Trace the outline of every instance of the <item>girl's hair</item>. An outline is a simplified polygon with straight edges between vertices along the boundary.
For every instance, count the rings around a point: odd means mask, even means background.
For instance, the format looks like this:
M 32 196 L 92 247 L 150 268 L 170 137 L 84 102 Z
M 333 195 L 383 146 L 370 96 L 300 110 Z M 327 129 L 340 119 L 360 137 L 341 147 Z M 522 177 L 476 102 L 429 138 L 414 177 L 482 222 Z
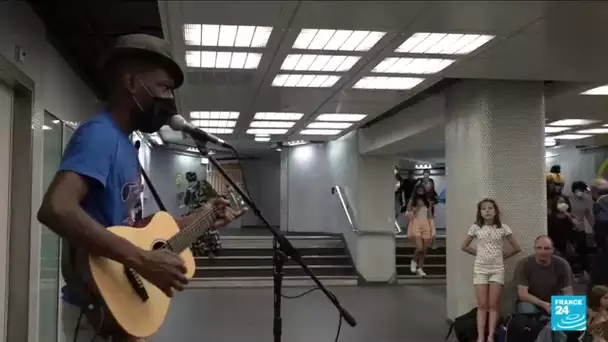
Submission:
M 426 188 L 425 190 L 424 185 L 421 181 L 415 188 L 413 193 L 412 206 L 414 207 L 418 204 L 418 200 L 421 199 L 426 207 L 430 207 L 430 201 L 427 195 Z M 418 189 L 422 188 L 424 192 L 422 193 L 424 194 L 418 194 Z
M 494 199 L 486 198 L 477 203 L 477 207 L 476 222 L 475 222 L 478 227 L 483 227 L 483 226 L 485 222 L 483 217 L 482 216 L 481 211 L 481 207 L 483 203 L 491 203 L 493 206 L 495 210 L 495 215 L 493 220 L 493 224 L 498 228 L 502 228 L 502 224 L 500 218 L 500 211 Z
M 595 285 L 597 286 L 593 286 L 589 294 L 588 306 L 593 310 L 597 312 L 600 308 L 601 300 L 608 292 L 608 287 L 603 285 Z

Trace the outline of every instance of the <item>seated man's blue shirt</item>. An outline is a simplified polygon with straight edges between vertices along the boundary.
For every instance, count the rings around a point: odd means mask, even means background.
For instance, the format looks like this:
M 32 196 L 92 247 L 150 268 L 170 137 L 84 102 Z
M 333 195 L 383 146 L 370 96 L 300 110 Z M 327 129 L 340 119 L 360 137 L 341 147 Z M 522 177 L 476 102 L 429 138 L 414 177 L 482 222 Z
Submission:
M 136 206 L 140 200 L 140 196 L 142 192 L 141 172 L 138 157 L 138 152 L 126 134 L 119 128 L 108 114 L 104 113 L 95 117 L 81 125 L 72 136 L 65 151 L 60 167 L 60 171 L 69 171 L 74 172 L 88 179 L 90 185 L 89 192 L 82 204 L 83 209 L 94 219 L 106 227 L 119 225 L 128 227 L 134 223 Z M 68 292 L 65 298 L 70 301 Z

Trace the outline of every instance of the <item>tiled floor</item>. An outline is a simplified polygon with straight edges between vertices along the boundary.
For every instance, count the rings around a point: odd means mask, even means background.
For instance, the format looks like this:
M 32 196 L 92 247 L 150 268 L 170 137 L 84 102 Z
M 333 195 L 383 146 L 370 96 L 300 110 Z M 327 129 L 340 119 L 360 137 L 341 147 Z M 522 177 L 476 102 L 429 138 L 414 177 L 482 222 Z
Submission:
M 346 309 L 350 311 L 358 322 L 357 328 L 352 328 L 343 323 L 339 342 L 417 342 L 442 341 L 447 330 L 445 286 L 383 286 L 381 287 L 336 287 L 331 289 Z M 272 287 L 259 289 L 226 289 L 190 290 L 176 297 L 167 320 L 157 335 L 148 341 L 153 342 L 210 341 L 217 342 L 233 342 L 237 341 L 260 342 L 272 341 L 272 322 L 273 304 Z M 334 342 L 338 321 L 338 313 L 320 291 L 315 291 L 305 297 L 283 301 L 283 342 Z M 287 288 L 284 293 L 291 296 L 306 289 Z

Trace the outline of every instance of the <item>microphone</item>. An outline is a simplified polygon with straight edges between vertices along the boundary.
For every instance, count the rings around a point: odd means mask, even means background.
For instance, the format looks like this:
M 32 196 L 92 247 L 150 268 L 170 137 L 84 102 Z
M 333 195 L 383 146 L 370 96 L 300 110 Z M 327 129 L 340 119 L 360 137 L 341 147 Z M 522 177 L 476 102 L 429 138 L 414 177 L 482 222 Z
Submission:
M 206 132 L 199 128 L 186 121 L 185 118 L 179 115 L 173 115 L 169 121 L 169 125 L 173 130 L 177 131 L 181 131 L 190 135 L 194 139 L 203 142 L 209 142 L 216 145 L 233 150 L 235 149 L 222 139 Z

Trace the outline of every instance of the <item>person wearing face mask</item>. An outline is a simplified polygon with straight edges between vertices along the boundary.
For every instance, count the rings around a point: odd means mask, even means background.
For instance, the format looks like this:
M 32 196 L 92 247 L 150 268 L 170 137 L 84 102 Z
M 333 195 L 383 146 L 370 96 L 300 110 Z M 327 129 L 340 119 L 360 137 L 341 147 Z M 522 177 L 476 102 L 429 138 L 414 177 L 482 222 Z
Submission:
M 548 234 L 554 244 L 555 248 L 564 259 L 569 260 L 568 258 L 571 253 L 569 253 L 568 244 L 571 243 L 575 224 L 575 219 L 571 212 L 570 204 L 567 198 L 563 196 L 559 196 L 554 202 L 554 206 L 548 216 Z
M 173 90 L 181 86 L 184 79 L 183 72 L 171 56 L 169 43 L 159 38 L 141 34 L 122 36 L 105 60 L 103 74 L 107 76 L 108 101 L 105 111 L 82 124 L 74 133 L 67 146 L 59 169 L 45 195 L 37 216 L 38 220 L 63 238 L 62 251 L 62 272 L 67 285 L 62 291 L 64 296 L 62 315 L 64 334 L 62 341 L 91 341 L 97 335 L 115 342 L 142 341 L 125 333 L 112 318 L 108 311 L 94 294 L 88 274 L 88 255 L 94 255 L 113 260 L 131 269 L 169 296 L 183 289 L 188 280 L 183 260 L 168 249 L 144 250 L 108 231 L 105 227 L 118 226 L 141 227 L 147 225 L 151 216 L 136 222 L 132 211 L 139 199 L 143 187 L 138 155 L 128 136 L 137 130 L 146 133 L 157 132 L 175 113 Z M 207 202 L 195 215 L 175 219 L 179 227 L 183 229 L 199 217 L 213 209 L 217 211 L 216 227 L 224 226 L 240 214 L 229 208 L 226 200 L 217 198 Z M 81 321 L 91 325 L 91 329 L 78 329 L 83 315 L 87 319 Z

